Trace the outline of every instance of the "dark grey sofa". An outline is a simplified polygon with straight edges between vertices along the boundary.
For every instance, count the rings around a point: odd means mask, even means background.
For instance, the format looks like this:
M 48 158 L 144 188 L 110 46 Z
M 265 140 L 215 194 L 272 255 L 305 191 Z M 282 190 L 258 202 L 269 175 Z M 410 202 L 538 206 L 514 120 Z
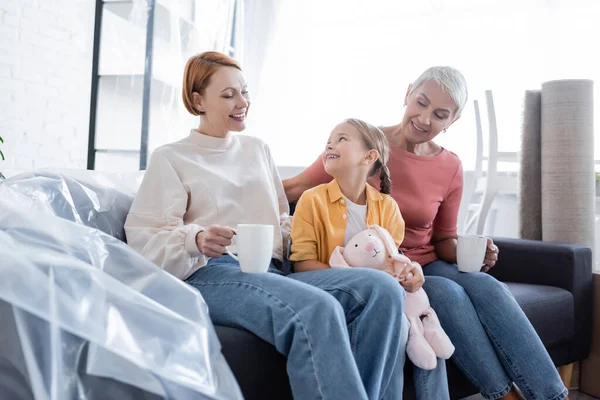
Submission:
M 590 349 L 592 314 L 592 257 L 590 249 L 580 246 L 523 240 L 494 238 L 502 253 L 498 264 L 490 273 L 507 284 L 545 344 L 555 364 L 559 366 L 583 359 L 588 355 Z M 274 347 L 246 331 L 229 327 L 216 326 L 223 353 L 235 375 L 246 399 L 292 399 L 286 368 L 286 359 L 276 351 Z M 22 355 L 17 344 L 11 309 L 0 300 L 0 399 L 31 399 L 32 395 Z M 86 211 L 98 228 L 117 237 L 121 234 L 125 216 L 133 198 L 129 192 L 108 196 L 114 200 L 101 215 L 94 209 Z M 85 371 L 81 371 L 81 378 L 91 380 L 89 386 L 98 388 L 96 393 L 86 393 L 90 398 L 129 398 L 154 399 L 158 397 L 112 380 L 85 376 Z M 449 360 L 448 370 L 451 398 L 458 399 L 477 393 L 475 389 Z M 407 365 L 405 399 L 414 399 L 414 389 L 411 383 L 412 369 Z M 113 391 L 109 396 L 108 386 L 114 386 Z M 60 199 L 51 196 L 56 204 Z M 109 225 L 103 228 L 98 221 Z
M 491 270 L 492 275 L 506 283 L 532 323 L 549 352 L 556 366 L 566 365 L 585 358 L 590 351 L 592 312 L 592 256 L 591 249 L 581 246 L 515 239 L 494 238 L 501 255 L 497 266 Z M 245 331 L 233 328 L 217 326 L 217 333 L 222 344 L 223 352 L 239 383 L 246 399 L 292 399 L 286 372 L 286 359 L 276 351 L 274 347 Z M 476 389 L 460 372 L 452 362 L 448 361 L 448 374 L 451 398 L 458 399 L 477 393 Z M 414 399 L 411 368 L 405 368 L 405 399 Z

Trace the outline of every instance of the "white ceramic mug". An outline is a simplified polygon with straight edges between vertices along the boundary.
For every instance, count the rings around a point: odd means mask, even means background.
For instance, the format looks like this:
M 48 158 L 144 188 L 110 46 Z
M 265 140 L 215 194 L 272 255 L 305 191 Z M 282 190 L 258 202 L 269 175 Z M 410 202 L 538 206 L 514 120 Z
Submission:
M 482 268 L 487 247 L 487 237 L 476 235 L 458 235 L 457 258 L 457 262 L 459 271 L 466 272 L 479 272 Z
M 236 234 L 233 239 L 238 255 L 234 255 L 227 247 L 227 253 L 233 258 L 239 262 L 241 271 L 249 273 L 262 273 L 267 272 L 271 262 L 273 250 L 274 227 L 271 225 L 249 224 L 239 224 L 235 230 Z

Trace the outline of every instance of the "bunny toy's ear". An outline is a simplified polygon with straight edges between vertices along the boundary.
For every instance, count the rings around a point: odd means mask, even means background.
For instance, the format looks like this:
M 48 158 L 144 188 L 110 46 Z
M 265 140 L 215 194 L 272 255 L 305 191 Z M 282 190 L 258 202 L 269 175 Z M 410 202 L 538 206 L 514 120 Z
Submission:
M 412 261 L 407 257 L 405 255 L 401 254 L 398 251 L 398 254 L 392 257 L 395 261 L 408 264 L 411 264 Z
M 350 267 L 345 260 L 343 256 L 344 247 L 338 246 L 334 249 L 329 261 L 330 267 L 335 268 L 343 268 Z
M 390 256 L 394 257 L 400 254 L 395 244 L 393 239 L 390 234 L 387 230 L 378 225 L 372 225 L 368 228 L 375 230 L 378 234 L 380 238 L 383 242 Z

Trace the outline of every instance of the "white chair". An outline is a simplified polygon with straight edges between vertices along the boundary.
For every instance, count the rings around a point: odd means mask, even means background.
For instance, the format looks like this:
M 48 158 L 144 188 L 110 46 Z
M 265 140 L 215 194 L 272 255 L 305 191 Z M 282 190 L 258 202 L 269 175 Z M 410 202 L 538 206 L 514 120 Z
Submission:
M 463 194 L 463 199 L 461 203 L 461 210 L 466 209 L 466 212 L 464 218 L 459 218 L 460 221 L 464 221 L 463 226 L 463 233 L 470 233 L 475 226 L 478 214 L 479 207 L 479 203 L 472 203 L 474 200 L 478 202 L 476 191 L 477 184 L 483 175 L 483 134 L 481 126 L 481 120 L 478 101 L 474 99 L 474 106 L 476 125 L 476 153 L 475 168 L 473 172 L 473 176 L 468 179 L 465 175 Z
M 483 132 L 478 101 L 474 100 L 477 134 L 477 151 L 476 164 L 473 182 L 466 193 L 469 200 L 468 210 L 463 231 L 467 233 L 475 233 L 483 236 L 485 227 L 494 199 L 500 194 L 511 194 L 518 195 L 518 173 L 513 171 L 498 171 L 498 162 L 506 162 L 519 163 L 519 152 L 498 152 L 498 135 L 494 103 L 491 89 L 485 92 L 486 100 L 489 133 L 488 138 L 488 156 L 483 156 Z M 483 171 L 483 161 L 487 161 L 487 169 Z

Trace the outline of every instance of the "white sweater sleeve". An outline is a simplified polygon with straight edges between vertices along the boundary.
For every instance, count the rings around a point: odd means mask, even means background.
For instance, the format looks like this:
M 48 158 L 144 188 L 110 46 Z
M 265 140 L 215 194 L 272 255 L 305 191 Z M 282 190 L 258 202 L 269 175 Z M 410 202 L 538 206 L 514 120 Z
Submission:
M 155 152 L 151 158 L 140 187 L 127 218 L 125 225 L 125 230 L 128 243 L 142 255 L 180 279 L 185 279 L 190 273 L 194 265 L 198 263 L 202 265 L 206 264 L 206 259 L 197 247 L 195 239 L 198 232 L 205 230 L 202 226 L 195 224 L 185 225 L 183 218 L 187 210 L 188 194 L 177 172 L 169 160 L 160 152 Z

